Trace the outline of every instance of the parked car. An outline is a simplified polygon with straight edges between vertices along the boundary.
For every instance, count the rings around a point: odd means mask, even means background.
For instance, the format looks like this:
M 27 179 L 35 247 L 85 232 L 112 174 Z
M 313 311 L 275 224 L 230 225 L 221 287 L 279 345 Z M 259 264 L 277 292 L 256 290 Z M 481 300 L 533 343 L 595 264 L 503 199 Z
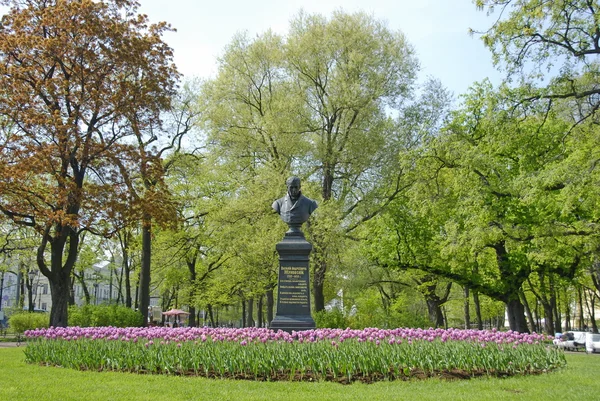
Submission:
M 582 331 L 571 331 L 560 334 L 560 337 L 557 335 L 553 343 L 558 347 L 568 350 L 572 351 L 583 350 L 586 348 L 586 337 L 589 333 Z
M 586 333 L 585 351 L 588 353 L 600 352 L 600 334 L 590 333 Z

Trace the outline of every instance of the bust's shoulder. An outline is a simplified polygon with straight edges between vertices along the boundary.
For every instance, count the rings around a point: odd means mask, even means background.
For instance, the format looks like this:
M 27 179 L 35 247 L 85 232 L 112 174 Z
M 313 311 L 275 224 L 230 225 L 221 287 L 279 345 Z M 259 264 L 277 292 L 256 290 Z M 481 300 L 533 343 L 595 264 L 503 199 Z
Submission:
M 300 200 L 303 203 L 309 205 L 312 209 L 313 210 L 317 208 L 317 202 L 314 200 L 307 197 L 303 195 L 301 195 Z
M 272 204 L 272 208 L 276 211 L 279 212 L 281 207 L 283 203 L 285 198 L 278 198 L 280 199 L 276 199 Z

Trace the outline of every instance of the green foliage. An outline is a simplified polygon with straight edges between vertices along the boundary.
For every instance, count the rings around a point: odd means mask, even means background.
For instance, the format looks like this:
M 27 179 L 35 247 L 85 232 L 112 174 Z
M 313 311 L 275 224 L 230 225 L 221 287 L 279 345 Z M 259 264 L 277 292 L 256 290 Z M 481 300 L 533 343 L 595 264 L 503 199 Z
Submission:
M 597 111 L 600 105 L 598 82 L 600 77 L 598 20 L 600 20 L 600 5 L 597 1 L 583 0 L 561 1 L 521 0 L 508 1 L 500 0 L 476 0 L 477 7 L 481 9 L 487 8 L 488 13 L 498 12 L 498 19 L 481 37 L 485 45 L 491 50 L 494 63 L 506 71 L 508 81 L 519 80 L 523 90 L 521 94 L 514 102 L 517 107 L 527 107 L 532 103 L 542 103 L 549 109 L 565 103 L 564 98 L 569 105 L 569 114 L 576 116 L 574 126 L 591 117 L 597 121 Z
M 211 168 L 218 171 L 219 180 L 226 184 L 227 198 L 221 210 L 219 233 L 225 244 L 230 243 L 233 256 L 229 265 L 234 269 L 222 278 L 232 282 L 222 290 L 250 296 L 276 284 L 276 263 L 272 245 L 280 239 L 285 228 L 269 208 L 273 201 L 285 193 L 284 180 L 292 173 L 301 177 L 303 193 L 319 202 L 319 207 L 304 231 L 314 247 L 312 279 L 315 289 L 314 309 L 323 310 L 328 270 L 345 267 L 339 263 L 340 256 L 349 245 L 346 235 L 383 208 L 388 200 L 398 195 L 402 172 L 398 165 L 399 155 L 407 145 L 407 137 L 414 133 L 418 124 L 404 126 L 392 117 L 403 110 L 412 94 L 417 68 L 415 52 L 401 32 L 389 29 L 386 24 L 367 14 L 336 11 L 329 17 L 301 12 L 291 21 L 289 32 L 281 36 L 269 31 L 255 37 L 240 34 L 234 38 L 219 61 L 217 78 L 206 82 L 202 92 L 204 124 L 209 140 Z
M 123 327 L 134 327 L 142 325 L 142 316 L 137 312 L 124 306 L 118 305 L 86 305 L 82 306 L 69 306 L 69 322 L 70 326 L 88 327 L 100 327 L 104 326 Z
M 502 18 L 483 34 L 482 40 L 493 52 L 495 63 L 503 61 L 510 71 L 523 68 L 532 61 L 539 69 L 534 72 L 543 73 L 543 67 L 552 66 L 561 63 L 564 67 L 560 72 L 567 73 L 578 63 L 585 64 L 585 57 L 593 58 L 598 52 L 597 42 L 598 38 L 598 19 L 600 15 L 600 6 L 597 1 L 582 0 L 566 1 L 518 0 L 513 1 L 495 0 L 476 0 L 476 6 L 481 9 L 487 8 L 488 13 L 497 12 Z M 595 70 L 596 66 L 592 63 L 584 67 Z
M 330 312 L 325 310 L 313 313 L 313 317 L 317 328 L 338 328 L 343 329 L 347 327 L 350 327 L 348 319 L 344 315 L 344 314 L 341 310 L 337 308 L 333 308 Z
M 432 326 L 432 323 L 428 320 L 426 312 L 418 307 L 418 302 L 414 298 L 414 294 L 409 295 L 405 293 L 399 296 L 396 300 L 387 310 L 382 307 L 381 302 L 378 295 L 372 289 L 369 291 L 364 291 L 361 298 L 356 300 L 356 313 L 348 319 L 350 328 L 361 329 L 371 327 L 377 327 L 390 329 L 402 327 L 417 328 L 427 328 Z
M 21 335 L 24 331 L 39 328 L 47 328 L 49 325 L 49 315 L 46 313 L 37 313 L 22 312 L 11 315 L 8 322 L 9 326 L 16 334 Z

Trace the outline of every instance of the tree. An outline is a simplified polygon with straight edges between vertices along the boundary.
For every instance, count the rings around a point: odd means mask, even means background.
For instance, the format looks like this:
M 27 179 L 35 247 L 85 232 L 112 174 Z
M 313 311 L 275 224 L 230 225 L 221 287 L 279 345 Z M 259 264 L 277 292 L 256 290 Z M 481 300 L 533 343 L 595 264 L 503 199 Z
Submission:
M 196 326 L 196 308 L 201 305 L 203 309 L 207 305 L 199 302 L 211 278 L 220 268 L 225 267 L 231 256 L 227 253 L 227 239 L 218 237 L 218 233 L 223 226 L 212 217 L 222 208 L 222 193 L 216 190 L 216 180 L 205 158 L 190 154 L 175 154 L 166 178 L 177 202 L 178 226 L 173 230 L 160 230 L 157 234 L 157 246 L 153 256 L 156 265 L 159 281 L 165 277 L 177 275 L 172 271 L 178 271 L 181 279 L 178 283 L 178 300 L 183 304 L 189 305 L 189 326 Z
M 162 226 L 174 225 L 176 220 L 176 206 L 164 178 L 166 172 L 173 163 L 176 158 L 164 159 L 168 153 L 177 154 L 181 151 L 182 138 L 192 130 L 197 113 L 194 104 L 194 98 L 187 84 L 173 99 L 164 118 L 148 119 L 147 111 L 143 109 L 131 110 L 126 117 L 135 140 L 136 151 L 133 158 L 125 162 L 119 158 L 113 159 L 123 177 L 134 204 L 140 207 L 130 209 L 133 218 L 141 222 L 141 261 L 139 283 L 139 310 L 143 318 L 142 323 L 145 327 L 148 321 L 147 316 L 150 300 L 152 237 L 153 224 L 157 223 Z
M 14 224 L 33 227 L 40 239 L 37 255 L 37 263 L 41 272 L 49 279 L 52 296 L 51 326 L 66 326 L 70 276 L 77 257 L 80 231 L 97 229 L 99 222 L 116 212 L 128 188 L 120 183 L 118 170 L 113 163 L 119 154 L 136 153 L 127 140 L 132 132 L 131 115 L 139 116 L 137 130 L 158 122 L 161 110 L 167 109 L 179 75 L 172 63 L 172 51 L 161 39 L 162 34 L 171 28 L 165 23 L 149 24 L 147 16 L 136 14 L 139 4 L 132 0 L 87 1 L 39 0 L 3 0 L 3 4 L 12 6 L 3 17 L 0 33 L 0 73 L 2 130 L 0 134 L 0 193 L 0 211 L 11 219 Z
M 597 0 L 553 1 L 531 0 L 474 0 L 478 9 L 487 9 L 488 15 L 500 8 L 500 17 L 486 32 L 479 32 L 484 43 L 492 52 L 494 64 L 504 67 L 509 79 L 517 77 L 530 86 L 529 91 L 516 101 L 542 101 L 550 107 L 556 99 L 571 99 L 578 110 L 579 121 L 594 116 L 600 106 L 600 65 L 597 58 L 600 53 L 600 5 Z M 549 76 L 553 78 L 548 82 L 536 88 L 535 83 L 545 81 Z
M 334 12 L 331 18 L 301 13 L 292 21 L 288 35 L 280 37 L 270 32 L 251 40 L 243 36 L 236 37 L 222 58 L 218 78 L 208 83 L 203 95 L 207 105 L 206 122 L 211 142 L 221 146 L 223 157 L 221 163 L 240 177 L 254 177 L 257 168 L 266 168 L 279 175 L 281 183 L 292 172 L 303 179 L 303 190 L 308 194 L 319 193 L 321 203 L 313 224 L 307 231 L 315 247 L 313 267 L 313 286 L 314 308 L 318 312 L 324 308 L 324 285 L 328 267 L 336 255 L 330 242 L 348 233 L 375 215 L 402 190 L 402 171 L 396 162 L 399 149 L 404 144 L 391 113 L 401 110 L 404 103 L 412 94 L 417 65 L 413 50 L 401 33 L 391 31 L 381 22 L 363 13 Z
M 531 108 L 527 114 L 517 116 L 503 92 L 507 87 L 495 92 L 489 84 L 483 83 L 475 86 L 440 135 L 429 143 L 419 164 L 419 175 L 423 178 L 398 202 L 394 202 L 386 221 L 372 238 L 374 254 L 381 264 L 403 268 L 415 268 L 440 276 L 505 303 L 508 311 L 509 324 L 512 330 L 528 331 L 522 294 L 523 286 L 534 271 L 572 279 L 579 270 L 586 247 L 585 236 L 590 235 L 595 224 L 587 218 L 592 210 L 586 211 L 587 198 L 596 199 L 594 190 L 585 192 L 579 187 L 583 169 L 590 168 L 585 165 L 578 171 L 570 157 L 577 137 L 561 141 L 570 124 L 560 109 Z
M 287 66 L 300 94 L 304 106 L 300 111 L 304 130 L 309 133 L 313 147 L 308 172 L 320 181 L 321 196 L 324 203 L 333 202 L 340 208 L 340 216 L 347 233 L 373 216 L 401 191 L 402 169 L 396 169 L 400 142 L 398 132 L 385 109 L 401 110 L 401 106 L 412 94 L 417 65 L 413 50 L 401 33 L 391 31 L 382 23 L 363 13 L 349 14 L 334 12 L 330 21 L 319 15 L 300 14 L 292 23 L 287 45 Z M 319 253 L 313 266 L 313 285 L 314 307 L 317 312 L 324 309 L 323 289 L 329 261 L 327 241 L 321 240 L 324 236 L 336 235 L 331 231 L 315 235 L 315 244 Z

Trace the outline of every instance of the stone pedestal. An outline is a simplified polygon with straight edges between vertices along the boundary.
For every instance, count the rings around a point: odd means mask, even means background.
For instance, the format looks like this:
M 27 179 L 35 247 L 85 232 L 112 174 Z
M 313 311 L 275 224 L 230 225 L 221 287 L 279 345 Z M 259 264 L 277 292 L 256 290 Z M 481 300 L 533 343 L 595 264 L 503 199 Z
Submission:
M 288 332 L 315 329 L 315 323 L 310 314 L 309 265 L 309 256 L 313 246 L 306 240 L 301 232 L 288 232 L 283 240 L 276 245 L 280 263 L 278 279 L 278 294 L 275 317 L 269 327 L 274 330 L 283 330 Z

